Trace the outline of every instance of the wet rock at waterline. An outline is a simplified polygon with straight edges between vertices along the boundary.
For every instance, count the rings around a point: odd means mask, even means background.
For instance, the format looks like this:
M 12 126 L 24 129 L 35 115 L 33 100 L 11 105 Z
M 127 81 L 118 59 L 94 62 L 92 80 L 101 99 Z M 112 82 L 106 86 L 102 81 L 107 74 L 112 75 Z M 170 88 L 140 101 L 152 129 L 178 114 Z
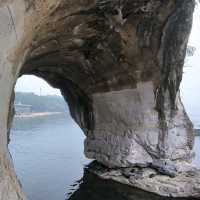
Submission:
M 162 196 L 174 198 L 187 197 L 191 197 L 187 200 L 194 198 L 199 199 L 200 189 L 200 169 L 196 169 L 195 167 L 189 167 L 183 171 L 179 172 L 176 176 L 169 176 L 163 171 L 157 170 L 150 167 L 143 168 L 139 167 L 127 168 L 113 169 L 109 169 L 106 167 L 95 162 L 89 166 L 87 170 L 91 173 L 95 174 L 100 178 L 104 180 L 111 181 L 111 180 L 135 188 L 143 189 L 145 191 L 161 195 Z M 146 198 L 144 192 L 144 199 L 148 200 L 152 199 L 150 197 Z M 129 199 L 134 199 L 133 197 Z M 156 197 L 159 199 L 161 198 Z
M 113 170 L 109 170 L 105 169 L 102 165 L 98 165 L 96 162 L 91 165 L 89 165 L 87 169 L 85 169 L 83 178 L 77 184 L 79 185 L 78 189 L 69 193 L 67 199 L 72 200 L 109 200 L 113 199 L 118 200 L 173 200 L 193 200 L 197 199 L 193 197 L 186 198 L 162 197 L 136 188 L 137 186 L 133 180 L 142 181 L 144 176 L 149 177 L 153 179 L 151 183 L 149 181 L 150 188 L 159 186 L 156 183 L 154 176 L 158 176 L 157 171 L 150 169 L 143 170 L 140 168 L 129 169 Z M 164 194 L 169 194 L 170 190 L 173 194 L 173 190 L 169 187 L 171 186 L 166 184 L 164 188 L 164 182 L 163 181 L 163 185 L 156 189 L 163 190 Z M 168 179 L 165 177 L 165 181 Z M 164 175 L 162 179 L 164 180 Z M 112 176 L 112 179 L 109 177 Z M 136 178 L 137 175 L 137 180 Z M 147 180 L 146 185 L 147 185 Z M 191 176 L 192 179 L 192 175 Z
M 185 111 L 180 98 L 179 88 L 182 77 L 182 71 L 188 38 L 191 30 L 194 0 L 106 0 L 60 0 L 56 1 L 48 0 L 44 1 L 38 0 L 19 0 L 11 1 L 2 0 L 0 4 L 0 135 L 0 171 L 3 177 L 0 181 L 0 198 L 4 200 L 14 200 L 25 199 L 16 178 L 11 159 L 8 152 L 9 131 L 12 119 L 14 96 L 13 88 L 18 77 L 24 74 L 32 74 L 43 78 L 54 87 L 60 89 L 69 106 L 71 114 L 74 119 L 86 134 L 85 147 L 85 156 L 95 159 L 109 168 L 131 168 L 137 166 L 158 171 L 168 177 L 174 177 L 170 183 L 174 182 L 181 172 L 181 168 L 185 168 L 193 158 L 194 133 L 192 125 Z M 141 185 L 137 187 L 164 195 L 166 194 L 152 188 L 148 189 Z M 172 184 L 173 196 L 180 194 Z M 192 196 L 193 189 L 182 193 Z M 193 181 L 199 181 L 194 176 Z M 184 179 L 179 179 L 181 185 Z M 160 181 L 162 177 L 156 176 Z M 177 162 L 181 164 L 177 167 Z

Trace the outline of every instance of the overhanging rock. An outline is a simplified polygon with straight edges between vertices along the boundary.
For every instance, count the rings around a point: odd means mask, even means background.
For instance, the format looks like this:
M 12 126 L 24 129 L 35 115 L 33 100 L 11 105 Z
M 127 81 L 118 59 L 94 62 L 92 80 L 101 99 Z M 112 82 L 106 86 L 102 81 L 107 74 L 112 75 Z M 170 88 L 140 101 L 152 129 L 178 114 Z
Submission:
M 60 89 L 70 108 L 71 115 L 83 130 L 86 136 L 85 145 L 85 153 L 87 157 L 95 159 L 109 168 L 130 168 L 135 167 L 152 168 L 168 176 L 176 176 L 188 169 L 193 157 L 194 133 L 192 125 L 185 111 L 180 99 L 179 88 L 182 77 L 182 72 L 188 39 L 191 29 L 194 6 L 194 0 L 72 0 L 60 0 L 56 1 L 48 0 L 25 0 L 7 1 L 0 1 L 0 109 L 0 171 L 4 179 L 0 180 L 0 183 L 6 192 L 0 191 L 0 196 L 3 200 L 24 198 L 16 178 L 9 155 L 7 145 L 10 126 L 13 110 L 13 89 L 18 76 L 25 74 L 32 74 L 43 78 L 54 87 Z

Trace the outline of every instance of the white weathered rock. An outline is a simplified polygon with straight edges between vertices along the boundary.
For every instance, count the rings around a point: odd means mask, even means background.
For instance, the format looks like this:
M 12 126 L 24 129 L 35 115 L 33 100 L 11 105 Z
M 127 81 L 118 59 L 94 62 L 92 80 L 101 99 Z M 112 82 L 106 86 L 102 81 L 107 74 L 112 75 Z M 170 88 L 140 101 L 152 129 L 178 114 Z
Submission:
M 95 124 L 95 128 L 91 134 L 88 134 L 85 143 L 85 153 L 87 157 L 94 158 L 98 158 L 97 160 L 111 167 L 125 167 L 137 164 L 138 165 L 147 165 L 153 161 L 150 152 L 159 153 L 157 147 L 159 138 L 158 119 L 158 115 L 154 108 L 155 103 L 154 101 L 153 86 L 152 82 L 138 84 L 137 89 L 130 89 L 105 93 L 93 94 L 93 104 Z
M 138 83 L 136 89 L 129 89 L 104 93 L 93 94 L 93 103 L 95 127 L 93 131 L 87 135 L 85 143 L 85 153 L 87 157 L 94 158 L 110 167 L 128 167 L 136 165 L 143 166 L 147 166 L 150 164 L 154 164 L 154 159 L 157 164 L 156 158 L 159 158 L 161 153 L 160 145 L 161 141 L 161 131 L 159 125 L 159 119 L 157 111 L 155 109 L 155 103 L 153 83 L 151 82 L 144 83 Z M 178 108 L 177 114 L 173 118 L 168 115 L 166 121 L 168 130 L 163 140 L 164 153 L 166 160 L 188 159 L 192 157 L 192 151 L 188 145 L 188 127 L 184 125 L 188 123 L 188 119 L 184 112 L 182 104 L 178 100 L 177 104 Z

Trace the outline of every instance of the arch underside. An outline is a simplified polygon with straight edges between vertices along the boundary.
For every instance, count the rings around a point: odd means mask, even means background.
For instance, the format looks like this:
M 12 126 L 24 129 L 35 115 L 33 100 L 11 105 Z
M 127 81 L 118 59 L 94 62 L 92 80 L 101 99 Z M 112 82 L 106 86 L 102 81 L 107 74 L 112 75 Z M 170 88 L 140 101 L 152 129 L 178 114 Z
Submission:
M 193 156 L 194 133 L 192 125 L 181 102 L 179 91 L 186 48 L 192 22 L 192 15 L 194 7 L 194 1 L 188 0 L 162 0 L 120 1 L 86 0 L 62 1 L 18 0 L 18 4 L 11 1 L 7 7 L 1 8 L 15 28 L 11 28 L 10 35 L 6 40 L 15 44 L 7 47 L 10 52 L 10 59 L 1 52 L 7 70 L 0 70 L 4 73 L 0 83 L 10 80 L 4 107 L 9 107 L 8 101 L 12 93 L 14 84 L 18 76 L 26 74 L 32 74 L 44 79 L 54 87 L 60 89 L 64 98 L 68 102 L 71 114 L 74 119 L 86 134 L 85 147 L 85 155 L 96 160 L 110 168 L 131 168 L 136 167 L 153 168 L 165 175 L 174 176 L 186 170 L 191 170 L 190 163 Z M 171 194 L 171 190 L 162 195 L 181 196 L 181 188 L 175 184 L 176 191 Z M 195 189 L 191 186 L 184 196 L 191 196 Z M 6 46 L 2 38 L 0 36 L 0 44 Z M 19 15 L 19 5 L 24 8 Z M 6 145 L 2 152 L 8 151 Z M 9 126 L 2 130 L 6 133 Z M 163 194 L 155 189 L 153 192 Z M 6 13 L 5 8 L 9 11 L 9 7 L 11 12 Z M 198 183 L 193 180 L 196 188 Z M 5 92 L 0 94 L 2 99 Z M 15 53 L 11 52 L 15 46 Z M 6 125 L 2 122 L 2 127 Z

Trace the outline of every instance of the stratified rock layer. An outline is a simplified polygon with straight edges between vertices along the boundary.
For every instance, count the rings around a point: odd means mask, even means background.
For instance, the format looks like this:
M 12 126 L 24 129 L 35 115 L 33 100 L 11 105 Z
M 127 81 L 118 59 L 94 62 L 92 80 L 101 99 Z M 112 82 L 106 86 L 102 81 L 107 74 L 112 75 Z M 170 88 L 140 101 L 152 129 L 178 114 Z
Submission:
M 192 17 L 194 6 L 194 0 L 72 0 L 9 0 L 0 0 L 0 7 L 0 110 L 0 170 L 5 178 L 0 180 L 5 192 L 0 192 L 0 197 L 4 200 L 11 199 L 9 195 L 13 193 L 13 199 L 25 199 L 17 182 L 9 155 L 7 145 L 9 141 L 9 131 L 11 124 L 13 112 L 14 93 L 13 88 L 18 77 L 24 74 L 31 74 L 43 78 L 54 87 L 60 89 L 69 106 L 72 116 L 86 134 L 85 147 L 85 153 L 87 157 L 95 159 L 110 168 L 135 167 L 135 166 L 156 168 L 170 176 L 179 172 L 175 162 L 191 162 L 193 155 L 194 134 L 192 125 L 182 105 L 179 93 L 179 88 L 182 77 L 182 71 L 187 43 L 192 23 Z

